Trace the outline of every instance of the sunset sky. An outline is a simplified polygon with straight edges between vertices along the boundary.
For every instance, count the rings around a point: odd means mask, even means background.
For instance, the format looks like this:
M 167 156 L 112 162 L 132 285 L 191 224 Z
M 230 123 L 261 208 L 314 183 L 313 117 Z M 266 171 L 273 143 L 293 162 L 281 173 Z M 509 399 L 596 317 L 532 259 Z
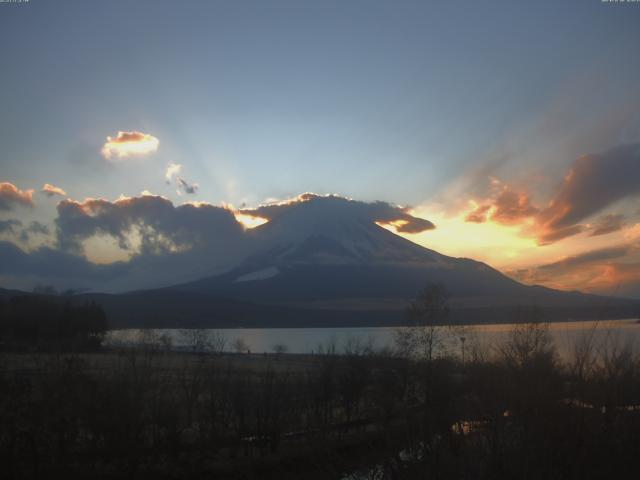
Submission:
M 24 3 L 0 3 L 0 286 L 24 288 L 52 281 L 63 264 L 74 278 L 70 286 L 93 285 L 124 271 L 136 282 L 143 282 L 145 264 L 157 269 L 168 253 L 207 268 L 187 253 L 202 242 L 214 242 L 216 251 L 234 248 L 206 226 L 215 218 L 231 230 L 239 228 L 228 211 L 248 226 L 256 225 L 256 206 L 299 198 L 300 193 L 335 194 L 366 203 L 381 201 L 389 204 L 379 223 L 422 245 L 445 254 L 482 260 L 524 283 L 640 297 L 640 2 L 564 1 L 454 1 L 450 2 L 400 1 L 56 1 L 32 0 Z

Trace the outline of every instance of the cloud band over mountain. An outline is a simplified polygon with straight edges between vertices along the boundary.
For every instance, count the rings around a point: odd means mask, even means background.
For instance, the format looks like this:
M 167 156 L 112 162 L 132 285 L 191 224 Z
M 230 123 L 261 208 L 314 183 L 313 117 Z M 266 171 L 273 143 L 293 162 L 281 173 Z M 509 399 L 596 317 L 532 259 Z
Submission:
M 263 205 L 253 209 L 241 209 L 240 213 L 269 220 L 274 220 L 293 211 L 319 207 L 324 211 L 318 212 L 320 216 L 335 215 L 345 215 L 355 220 L 394 225 L 397 231 L 405 233 L 419 233 L 436 228 L 434 224 L 428 220 L 414 216 L 409 213 L 410 208 L 395 206 L 386 202 L 378 201 L 370 203 L 353 200 L 335 195 L 323 196 L 311 193 L 304 193 L 293 199 L 272 204 Z
M 55 279 L 62 271 L 68 277 L 68 265 L 73 265 L 73 277 L 76 281 L 100 287 L 101 282 L 117 281 L 116 289 L 139 288 L 174 282 L 181 278 L 194 278 L 230 264 L 249 254 L 256 246 L 243 225 L 236 219 L 232 210 L 200 202 L 175 205 L 164 197 L 149 194 L 136 197 L 123 197 L 114 201 L 102 199 L 88 199 L 81 201 L 66 199 L 58 203 L 55 224 L 55 248 L 46 245 L 29 252 L 6 240 L 0 249 L 0 274 L 13 276 L 38 275 Z M 424 231 L 435 227 L 430 221 L 411 215 L 407 207 L 397 207 L 385 202 L 360 202 L 333 195 L 327 196 L 305 194 L 287 202 L 261 206 L 255 209 L 245 209 L 238 212 L 271 220 L 290 214 L 307 216 L 310 222 L 332 222 L 346 219 L 350 222 L 393 223 L 402 231 Z M 126 252 L 127 260 L 106 263 L 100 259 L 89 259 L 85 246 L 94 239 L 115 242 L 114 248 Z M 32 229 L 31 234 L 44 233 L 43 229 Z M 18 224 L 6 224 L 6 230 L 10 229 Z

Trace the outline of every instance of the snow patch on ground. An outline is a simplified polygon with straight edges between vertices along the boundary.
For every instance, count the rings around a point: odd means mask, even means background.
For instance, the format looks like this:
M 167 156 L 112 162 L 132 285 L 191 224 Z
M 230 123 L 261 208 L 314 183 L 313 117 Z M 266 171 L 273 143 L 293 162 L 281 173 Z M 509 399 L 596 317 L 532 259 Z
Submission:
M 237 282 L 252 281 L 268 279 L 277 275 L 280 273 L 277 267 L 272 266 L 267 268 L 259 270 L 246 274 L 240 276 L 234 281 Z

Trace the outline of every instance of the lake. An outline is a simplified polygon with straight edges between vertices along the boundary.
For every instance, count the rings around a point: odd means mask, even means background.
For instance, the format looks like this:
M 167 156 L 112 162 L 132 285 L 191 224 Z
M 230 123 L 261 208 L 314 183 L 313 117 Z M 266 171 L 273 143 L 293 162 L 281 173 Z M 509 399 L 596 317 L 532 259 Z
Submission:
M 315 353 L 334 344 L 337 352 L 342 352 L 348 344 L 371 345 L 375 350 L 393 346 L 395 327 L 371 327 L 367 328 L 298 328 L 236 329 L 201 329 L 202 336 L 211 340 L 223 338 L 226 351 L 232 351 L 232 344 L 240 338 L 252 353 L 272 352 L 275 345 L 284 345 L 289 353 L 307 354 Z M 568 355 L 576 343 L 590 337 L 596 347 L 615 345 L 619 347 L 630 345 L 636 350 L 640 345 L 640 323 L 635 319 L 624 320 L 560 322 L 549 324 L 549 328 L 556 347 L 561 357 Z M 511 324 L 490 324 L 459 327 L 451 329 L 442 327 L 441 332 L 444 339 L 443 346 L 453 353 L 460 353 L 464 342 L 466 350 L 475 346 L 483 348 L 498 345 L 505 340 L 515 326 Z M 192 331 L 177 329 L 123 329 L 110 331 L 105 342 L 110 346 L 129 346 L 140 345 L 152 339 L 156 341 L 163 336 L 170 341 L 173 349 L 189 349 L 193 342 Z

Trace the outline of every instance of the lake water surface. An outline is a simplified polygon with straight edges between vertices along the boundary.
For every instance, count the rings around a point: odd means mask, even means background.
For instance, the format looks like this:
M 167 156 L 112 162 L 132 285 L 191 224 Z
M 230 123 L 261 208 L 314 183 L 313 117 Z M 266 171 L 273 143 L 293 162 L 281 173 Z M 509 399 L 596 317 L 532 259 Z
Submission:
M 213 340 L 224 338 L 225 350 L 232 351 L 232 345 L 238 339 L 242 339 L 252 353 L 272 352 L 275 345 L 284 345 L 289 353 L 314 353 L 333 345 L 337 352 L 342 352 L 348 344 L 371 345 L 375 350 L 393 346 L 395 327 L 371 327 L 367 328 L 277 328 L 255 329 L 202 329 L 203 336 Z M 591 338 L 595 347 L 610 346 L 624 347 L 628 345 L 640 352 L 640 324 L 637 319 L 619 320 L 550 323 L 549 329 L 559 354 L 564 356 L 570 353 L 576 343 Z M 440 329 L 446 346 L 452 353 L 460 353 L 463 341 L 466 349 L 475 347 L 488 348 L 498 345 L 507 338 L 514 325 L 510 324 L 489 324 Z M 192 331 L 176 329 L 122 329 L 110 331 L 105 342 L 110 346 L 139 345 L 152 339 L 156 341 L 163 336 L 170 341 L 173 348 L 186 349 L 193 345 Z

